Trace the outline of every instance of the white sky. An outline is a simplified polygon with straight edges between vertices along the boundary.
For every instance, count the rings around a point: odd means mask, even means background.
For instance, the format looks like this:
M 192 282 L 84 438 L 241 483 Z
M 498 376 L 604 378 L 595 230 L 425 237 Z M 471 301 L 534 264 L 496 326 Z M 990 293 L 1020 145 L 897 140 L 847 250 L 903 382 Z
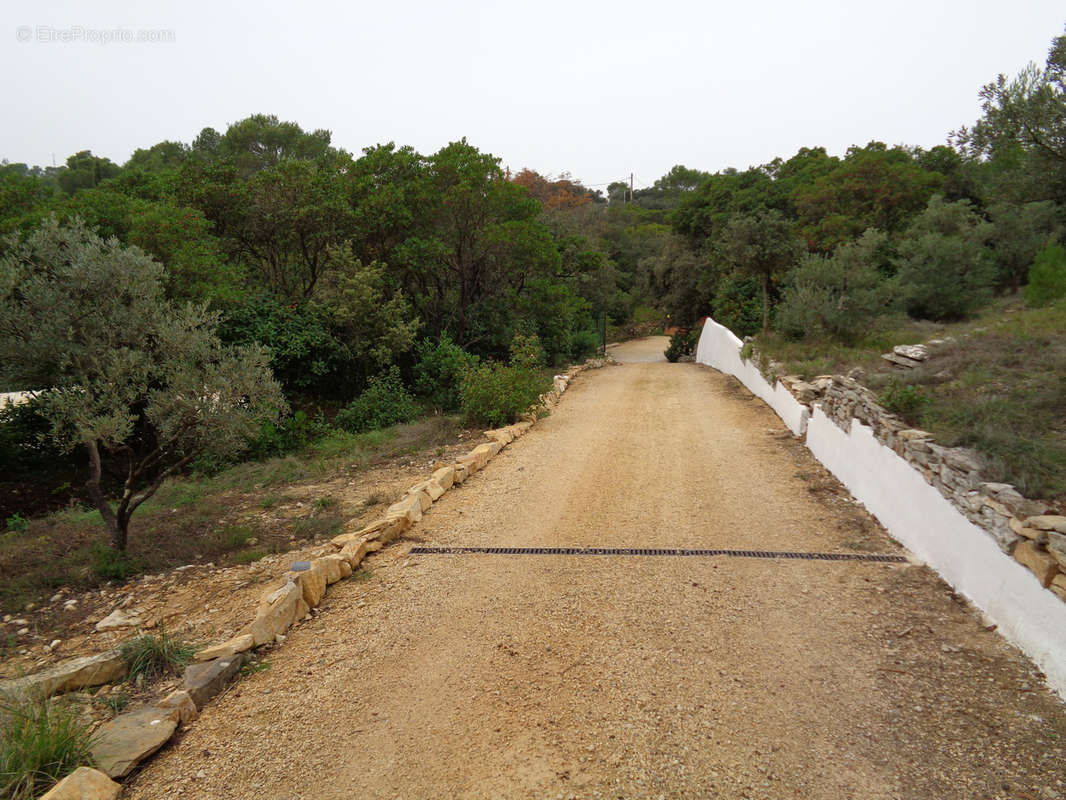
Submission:
M 67 2 L 4 0 L 0 13 L 0 69 L 6 118 L 0 128 L 0 158 L 45 165 L 84 148 L 123 163 L 135 149 L 168 139 L 190 142 L 205 125 L 220 129 L 252 113 L 271 113 L 309 129 L 328 128 L 335 144 L 358 155 L 362 147 L 393 140 L 427 154 L 462 136 L 515 169 L 527 166 L 548 175 L 566 171 L 592 185 L 636 174 L 638 184 L 649 184 L 677 163 L 709 171 L 762 163 L 805 146 L 824 145 L 833 155 L 872 139 L 930 147 L 944 142 L 949 131 L 979 117 L 978 89 L 1001 72 L 1013 75 L 1031 59 L 1043 63 L 1052 38 L 1063 33 L 1066 10 L 1062 0 L 894 0 L 887 2 L 808 0 L 689 0 L 533 0 L 390 0 L 326 3 L 315 0 Z M 62 31 L 165 29 L 173 32 L 173 43 L 38 42 L 38 25 Z M 28 28 L 30 42 L 19 42 L 20 28 Z

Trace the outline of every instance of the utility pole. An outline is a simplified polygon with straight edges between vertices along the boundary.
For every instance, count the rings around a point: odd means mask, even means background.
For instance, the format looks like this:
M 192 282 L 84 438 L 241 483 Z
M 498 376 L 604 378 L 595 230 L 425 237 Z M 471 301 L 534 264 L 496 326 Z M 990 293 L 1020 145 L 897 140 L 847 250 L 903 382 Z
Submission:
M 634 197 L 633 193 L 634 183 L 634 176 L 631 171 L 630 180 L 630 202 L 633 202 Z

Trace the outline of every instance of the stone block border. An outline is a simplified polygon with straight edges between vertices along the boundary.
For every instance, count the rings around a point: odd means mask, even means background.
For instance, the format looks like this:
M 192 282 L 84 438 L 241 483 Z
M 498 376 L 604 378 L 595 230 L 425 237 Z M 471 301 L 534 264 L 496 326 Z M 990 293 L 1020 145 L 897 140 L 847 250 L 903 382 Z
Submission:
M 552 387 L 540 397 L 540 403 L 513 425 L 485 432 L 486 442 L 480 443 L 453 464 L 439 468 L 393 503 L 382 518 L 331 539 L 333 552 L 308 562 L 295 562 L 292 569 L 273 582 L 260 601 L 254 618 L 232 638 L 200 649 L 183 674 L 183 687 L 152 706 L 142 707 L 115 717 L 98 729 L 92 753 L 99 769 L 82 767 L 56 784 L 44 797 L 53 800 L 115 800 L 120 786 L 113 780 L 124 778 L 165 744 L 178 728 L 192 723 L 206 703 L 219 694 L 239 672 L 252 650 L 260 646 L 283 643 L 290 628 L 309 617 L 310 609 L 320 605 L 330 585 L 351 576 L 369 554 L 377 552 L 415 525 L 439 498 L 483 468 L 507 446 L 530 430 L 537 420 L 541 409 L 553 410 L 575 376 L 588 369 L 598 369 L 614 362 L 609 356 L 605 359 L 591 359 L 554 377 Z M 117 649 L 99 655 L 69 660 L 42 672 L 0 684 L 0 694 L 45 696 L 113 682 L 124 674 L 124 665 Z

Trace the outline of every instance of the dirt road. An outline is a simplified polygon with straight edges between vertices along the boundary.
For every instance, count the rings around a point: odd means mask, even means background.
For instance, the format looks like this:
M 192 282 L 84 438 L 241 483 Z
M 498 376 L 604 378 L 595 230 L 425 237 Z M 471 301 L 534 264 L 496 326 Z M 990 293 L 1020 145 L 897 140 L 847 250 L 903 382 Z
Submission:
M 555 412 L 461 487 L 445 495 L 409 535 L 368 561 L 372 576 L 335 585 L 317 614 L 264 659 L 270 667 L 250 675 L 204 713 L 196 724 L 127 785 L 126 798 L 172 797 L 334 800 L 354 798 L 999 798 L 1038 800 L 1066 797 L 1066 714 L 1029 665 L 926 569 L 905 564 L 713 557 L 409 555 L 412 545 L 684 547 L 833 552 L 900 552 L 786 431 L 774 415 L 729 379 L 703 366 L 650 361 L 666 341 L 653 339 L 616 348 L 615 357 L 633 362 L 580 376 Z

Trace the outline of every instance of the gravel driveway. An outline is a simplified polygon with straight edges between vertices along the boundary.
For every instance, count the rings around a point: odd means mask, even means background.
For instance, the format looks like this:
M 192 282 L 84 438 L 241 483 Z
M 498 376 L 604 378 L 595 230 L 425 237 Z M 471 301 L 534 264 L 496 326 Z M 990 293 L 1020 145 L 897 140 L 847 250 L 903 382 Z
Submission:
M 124 798 L 170 797 L 335 800 L 354 798 L 901 798 L 1012 798 L 1042 800 L 1064 797 L 1066 714 L 1029 662 L 981 624 L 979 617 L 926 568 L 904 564 L 727 557 L 508 555 L 410 555 L 412 546 L 711 548 L 842 553 L 900 553 L 899 549 L 787 432 L 775 416 L 734 381 L 700 365 L 655 362 L 667 340 L 656 338 L 614 348 L 623 365 L 581 374 L 556 411 L 461 487 L 445 495 L 407 536 L 367 561 L 372 576 L 335 585 L 313 620 L 300 624 L 280 648 L 263 656 L 269 667 L 246 677 L 129 783 Z

